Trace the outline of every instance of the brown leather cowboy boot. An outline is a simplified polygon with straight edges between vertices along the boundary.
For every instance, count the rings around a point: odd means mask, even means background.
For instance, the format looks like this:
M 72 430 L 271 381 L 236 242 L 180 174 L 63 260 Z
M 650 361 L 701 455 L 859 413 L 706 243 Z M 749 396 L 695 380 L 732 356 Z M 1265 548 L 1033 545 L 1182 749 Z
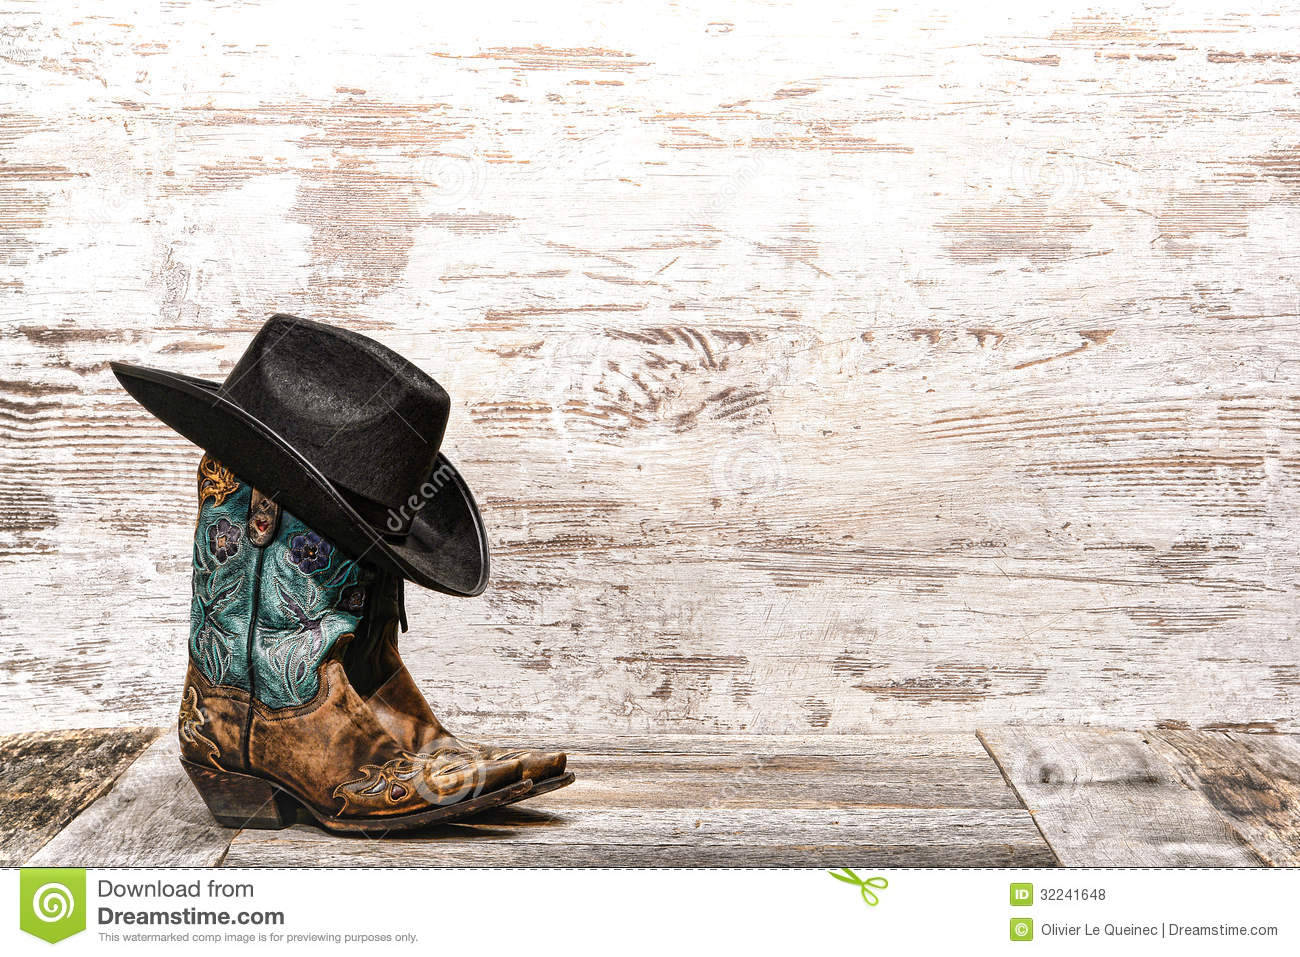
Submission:
M 189 671 L 179 721 L 185 766 L 219 821 L 236 825 L 283 826 L 293 805 L 301 805 L 331 831 L 364 832 L 410 829 L 521 799 L 571 782 L 562 753 L 505 749 L 461 741 L 438 723 L 401 661 L 396 642 L 405 580 L 452 595 L 475 596 L 485 589 L 489 568 L 486 532 L 469 486 L 440 450 L 451 404 L 447 393 L 419 368 L 375 341 L 345 329 L 278 314 L 266 322 L 223 383 L 116 362 L 111 365 L 120 382 L 145 408 L 209 453 L 200 466 L 200 515 L 196 532 Z
M 217 821 L 231 827 L 283 827 L 292 822 L 300 804 L 327 830 L 365 834 L 407 830 L 463 816 L 569 784 L 574 776 L 564 773 L 565 755 L 470 745 L 449 734 L 432 714 L 397 653 L 396 637 L 402 587 L 394 576 L 347 558 L 332 544 L 205 455 L 199 469 L 200 512 L 195 543 L 189 667 L 179 718 L 183 764 Z
M 472 752 L 485 761 L 519 761 L 523 778 L 533 782 L 533 789 L 522 797 L 534 797 L 572 782 L 573 774 L 565 774 L 566 756 L 564 752 L 503 748 L 471 742 L 453 735 L 437 718 L 401 659 L 398 649 L 398 633 L 406 630 L 403 579 L 382 573 L 374 588 L 374 602 L 350 649 L 354 685 L 365 694 L 375 714 L 388 733 L 409 750 L 422 753 L 437 753 L 444 750 Z

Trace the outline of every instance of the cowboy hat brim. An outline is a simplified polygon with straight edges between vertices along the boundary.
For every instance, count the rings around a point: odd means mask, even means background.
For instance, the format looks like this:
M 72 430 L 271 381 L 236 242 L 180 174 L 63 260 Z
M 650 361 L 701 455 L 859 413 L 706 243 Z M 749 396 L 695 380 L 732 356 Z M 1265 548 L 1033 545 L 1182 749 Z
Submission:
M 414 515 L 408 534 L 401 541 L 387 538 L 349 503 L 343 492 L 278 433 L 219 392 L 222 384 L 159 369 L 114 362 L 109 365 L 120 383 L 147 410 L 178 433 L 205 450 L 235 474 L 358 560 L 369 560 L 389 567 L 413 583 L 452 595 L 471 597 L 485 590 L 489 574 L 489 552 L 486 532 L 472 493 L 454 466 L 440 453 L 429 478 L 408 506 Z

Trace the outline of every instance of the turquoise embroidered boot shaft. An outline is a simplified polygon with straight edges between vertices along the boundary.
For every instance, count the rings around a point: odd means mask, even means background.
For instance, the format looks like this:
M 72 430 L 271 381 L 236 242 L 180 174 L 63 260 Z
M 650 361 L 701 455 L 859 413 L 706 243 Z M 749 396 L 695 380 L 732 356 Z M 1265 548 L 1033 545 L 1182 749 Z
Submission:
M 199 467 L 199 514 L 194 541 L 189 666 L 178 722 L 183 764 L 217 820 L 226 826 L 281 827 L 293 822 L 300 806 L 326 829 L 344 833 L 381 833 L 410 830 L 530 797 L 571 783 L 564 753 L 498 748 L 459 740 L 439 723 L 401 660 L 396 640 L 404 619 L 402 578 L 353 558 L 205 455 Z

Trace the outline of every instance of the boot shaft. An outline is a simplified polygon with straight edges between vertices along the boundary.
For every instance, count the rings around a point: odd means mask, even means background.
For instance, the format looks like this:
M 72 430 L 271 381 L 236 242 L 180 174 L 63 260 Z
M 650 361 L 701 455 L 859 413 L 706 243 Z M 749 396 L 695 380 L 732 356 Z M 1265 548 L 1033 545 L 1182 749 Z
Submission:
M 200 507 L 193 550 L 193 579 L 189 651 L 193 665 L 211 685 L 239 689 L 270 709 L 293 707 L 309 702 L 319 690 L 320 666 L 340 642 L 355 635 L 366 606 L 366 587 L 377 580 L 376 572 L 350 559 L 300 520 L 281 509 L 206 455 L 199 466 Z

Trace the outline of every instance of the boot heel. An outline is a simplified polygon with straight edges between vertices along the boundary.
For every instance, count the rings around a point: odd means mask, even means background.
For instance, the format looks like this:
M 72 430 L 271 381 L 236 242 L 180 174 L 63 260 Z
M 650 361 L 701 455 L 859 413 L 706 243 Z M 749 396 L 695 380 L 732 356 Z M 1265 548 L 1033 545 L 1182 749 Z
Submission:
M 181 763 L 218 824 L 233 828 L 280 829 L 295 823 L 297 812 L 297 801 L 281 789 L 260 778 L 244 774 L 205 767 L 181 759 Z

